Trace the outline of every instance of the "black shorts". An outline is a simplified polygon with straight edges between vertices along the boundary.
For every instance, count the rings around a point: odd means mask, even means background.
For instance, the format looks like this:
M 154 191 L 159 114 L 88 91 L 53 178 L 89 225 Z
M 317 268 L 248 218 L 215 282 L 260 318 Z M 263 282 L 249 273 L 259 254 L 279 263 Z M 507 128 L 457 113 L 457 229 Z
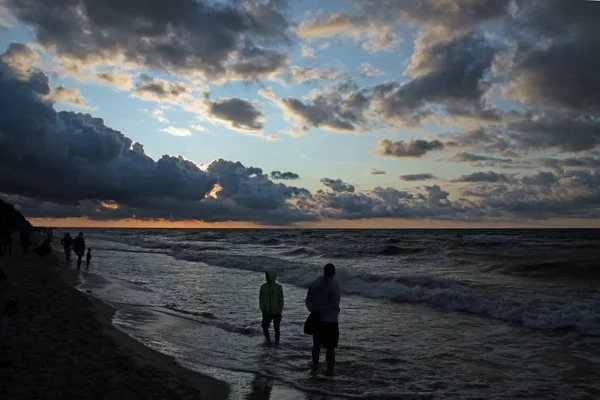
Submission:
M 263 313 L 262 316 L 262 322 L 261 326 L 264 327 L 268 328 L 270 325 L 272 320 L 274 323 L 274 325 L 279 325 L 281 321 L 282 317 L 281 315 L 276 315 L 268 313 Z
M 317 330 L 313 336 L 313 345 L 316 347 L 322 347 L 327 349 L 332 348 L 337 348 L 339 339 L 339 326 L 337 322 L 320 322 L 318 326 Z

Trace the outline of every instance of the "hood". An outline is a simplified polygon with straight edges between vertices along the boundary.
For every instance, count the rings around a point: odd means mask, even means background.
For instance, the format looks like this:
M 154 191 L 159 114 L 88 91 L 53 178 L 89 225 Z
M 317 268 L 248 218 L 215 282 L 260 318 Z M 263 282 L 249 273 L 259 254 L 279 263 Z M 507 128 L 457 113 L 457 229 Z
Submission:
M 267 272 L 266 270 L 266 275 L 271 282 L 275 282 L 277 278 L 278 274 L 276 271 L 272 270 L 268 270 Z

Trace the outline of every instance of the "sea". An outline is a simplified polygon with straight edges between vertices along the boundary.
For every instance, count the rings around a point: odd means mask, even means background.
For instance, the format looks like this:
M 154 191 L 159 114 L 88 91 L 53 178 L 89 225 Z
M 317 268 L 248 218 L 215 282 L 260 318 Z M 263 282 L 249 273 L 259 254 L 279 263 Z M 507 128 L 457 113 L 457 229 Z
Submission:
M 600 399 L 600 230 L 301 230 L 85 229 L 85 237 L 93 255 L 90 269 L 82 268 L 80 288 L 116 307 L 115 326 L 149 347 L 175 358 L 181 365 L 228 382 L 231 386 L 231 399 L 520 399 Z M 315 371 L 310 368 L 311 337 L 302 332 L 308 312 L 304 303 L 308 285 L 321 274 L 325 263 L 334 263 L 341 291 L 340 336 L 335 376 L 326 376 L 324 366 Z M 258 294 L 267 269 L 277 270 L 286 297 L 280 346 L 267 346 L 261 333 Z

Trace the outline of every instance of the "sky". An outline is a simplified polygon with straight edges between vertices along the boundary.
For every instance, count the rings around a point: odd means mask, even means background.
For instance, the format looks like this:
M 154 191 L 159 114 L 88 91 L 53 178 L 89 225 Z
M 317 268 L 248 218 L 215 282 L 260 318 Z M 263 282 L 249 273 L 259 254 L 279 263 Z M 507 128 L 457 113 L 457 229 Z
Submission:
M 0 196 L 41 224 L 60 226 L 273 227 L 600 227 L 600 3 L 581 0 L 232 0 L 228 1 L 176 0 L 0 0 Z

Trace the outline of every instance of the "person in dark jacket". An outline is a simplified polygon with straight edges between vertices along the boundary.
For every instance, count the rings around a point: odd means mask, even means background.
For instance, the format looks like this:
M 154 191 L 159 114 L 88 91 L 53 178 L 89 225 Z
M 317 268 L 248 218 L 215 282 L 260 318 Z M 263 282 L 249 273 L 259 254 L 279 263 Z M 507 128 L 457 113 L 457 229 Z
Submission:
M 72 244 L 73 240 L 69 233 L 67 232 L 60 242 L 63 247 L 65 256 L 67 263 L 69 263 L 72 249 Z
M 261 324 L 266 341 L 270 344 L 270 339 L 269 328 L 272 320 L 273 321 L 275 336 L 275 344 L 278 345 L 280 340 L 280 326 L 284 304 L 284 296 L 282 286 L 276 282 L 277 276 L 277 271 L 266 271 L 265 274 L 266 282 L 262 284 L 259 293 L 259 306 L 262 313 L 262 322 Z
M 74 253 L 77 255 L 77 269 L 80 269 L 82 260 L 82 258 L 85 254 L 86 245 L 85 243 L 84 236 L 83 232 L 80 232 L 78 236 L 73 240 L 72 245 Z

